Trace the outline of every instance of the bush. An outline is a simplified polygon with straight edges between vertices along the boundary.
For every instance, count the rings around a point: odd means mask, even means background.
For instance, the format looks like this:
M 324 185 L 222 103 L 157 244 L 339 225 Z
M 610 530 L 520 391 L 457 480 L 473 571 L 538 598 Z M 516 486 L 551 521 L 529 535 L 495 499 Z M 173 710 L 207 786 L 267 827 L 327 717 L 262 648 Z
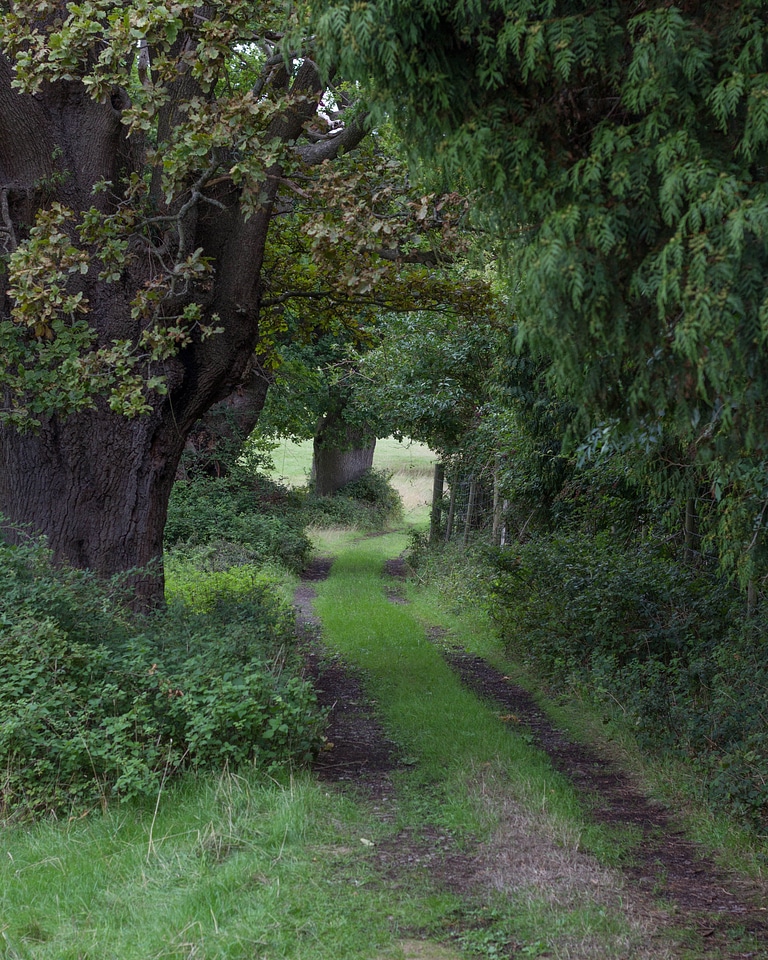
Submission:
M 555 685 L 577 687 L 609 711 L 618 703 L 641 745 L 648 749 L 674 753 L 698 770 L 702 791 L 714 807 L 726 808 L 746 822 L 764 828 L 768 820 L 768 717 L 764 709 L 768 684 L 768 619 L 745 619 L 741 600 L 725 582 L 672 563 L 646 544 L 626 548 L 611 540 L 567 536 L 543 538 L 493 553 L 493 614 L 512 653 Z
M 194 608 L 178 599 L 166 612 L 139 620 L 130 618 L 105 586 L 82 572 L 51 566 L 47 552 L 38 542 L 17 548 L 0 543 L 0 759 L 3 813 L 58 811 L 155 793 L 164 778 L 190 767 L 204 768 L 252 762 L 269 769 L 281 764 L 307 761 L 320 746 L 323 721 L 310 684 L 299 676 L 292 609 L 276 597 L 271 587 L 256 577 L 231 580 L 221 576 L 200 587 Z
M 442 596 L 458 611 L 473 606 L 487 608 L 490 594 L 488 565 L 483 546 L 473 542 L 465 548 L 460 540 L 430 544 L 428 532 L 411 531 L 407 557 L 409 566 L 418 573 L 419 582 L 423 584 L 436 583 Z
M 309 524 L 355 526 L 369 530 L 376 530 L 398 522 L 402 519 L 402 502 L 399 494 L 390 483 L 391 475 L 384 471 L 373 469 L 368 471 L 359 479 L 345 486 L 332 496 L 317 497 L 310 491 L 306 496 L 303 509 L 305 520 Z
M 175 483 L 171 497 L 164 539 L 167 545 L 197 555 L 206 569 L 224 569 L 237 563 L 260 563 L 274 559 L 296 572 L 304 566 L 312 546 L 303 531 L 304 521 L 300 514 L 300 498 L 284 488 L 264 478 L 235 474 L 217 479 L 204 477 Z

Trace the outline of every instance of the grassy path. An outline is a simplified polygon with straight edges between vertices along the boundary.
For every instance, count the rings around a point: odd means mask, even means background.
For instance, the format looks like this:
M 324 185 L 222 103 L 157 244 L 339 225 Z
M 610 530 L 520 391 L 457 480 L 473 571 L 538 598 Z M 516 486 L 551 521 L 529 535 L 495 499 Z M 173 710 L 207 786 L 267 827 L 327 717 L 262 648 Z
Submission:
M 600 853 L 602 861 L 616 857 L 622 844 L 588 821 L 569 782 L 553 771 L 546 757 L 459 682 L 427 635 L 413 607 L 388 600 L 382 573 L 385 558 L 394 556 L 404 547 L 404 539 L 395 535 L 360 541 L 340 551 L 328 580 L 317 586 L 316 610 L 322 619 L 325 641 L 365 675 L 390 736 L 399 744 L 410 765 L 394 777 L 399 818 L 412 832 L 438 826 L 460 845 L 472 845 L 474 870 L 459 883 L 461 903 L 453 908 L 453 915 L 432 918 L 430 940 L 446 939 L 450 932 L 467 955 L 493 957 L 516 956 L 658 958 L 670 955 L 652 929 L 659 919 L 630 903 L 619 874 L 598 864 L 583 848 Z
M 338 539 L 330 579 L 315 585 L 325 644 L 357 669 L 403 762 L 391 774 L 386 796 L 372 801 L 351 790 L 334 789 L 306 772 L 275 779 L 252 769 L 165 785 L 153 802 L 114 806 L 66 821 L 6 827 L 0 836 L 0 960 L 498 960 L 525 957 L 589 960 L 696 960 L 713 954 L 669 940 L 666 913 L 634 894 L 615 865 L 627 846 L 627 839 L 593 823 L 568 779 L 554 772 L 529 735 L 463 687 L 428 636 L 424 623 L 439 623 L 473 652 L 498 658 L 491 640 L 467 621 L 416 602 L 401 605 L 387 598 L 393 584 L 381 575 L 386 558 L 396 557 L 407 543 L 404 534 L 358 540 Z

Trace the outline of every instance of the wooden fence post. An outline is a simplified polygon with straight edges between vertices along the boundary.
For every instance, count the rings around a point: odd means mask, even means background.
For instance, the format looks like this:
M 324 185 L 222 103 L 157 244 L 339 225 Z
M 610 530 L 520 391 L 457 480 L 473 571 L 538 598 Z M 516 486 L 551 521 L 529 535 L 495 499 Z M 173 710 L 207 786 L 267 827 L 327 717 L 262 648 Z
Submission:
M 469 494 L 464 526 L 463 543 L 464 547 L 467 547 L 471 527 L 472 517 L 474 512 L 476 493 L 476 479 L 470 479 Z
M 440 526 L 445 474 L 445 467 L 442 461 L 435 462 L 433 485 L 429 540 L 430 544 L 434 544 L 438 541 L 440 534 Z

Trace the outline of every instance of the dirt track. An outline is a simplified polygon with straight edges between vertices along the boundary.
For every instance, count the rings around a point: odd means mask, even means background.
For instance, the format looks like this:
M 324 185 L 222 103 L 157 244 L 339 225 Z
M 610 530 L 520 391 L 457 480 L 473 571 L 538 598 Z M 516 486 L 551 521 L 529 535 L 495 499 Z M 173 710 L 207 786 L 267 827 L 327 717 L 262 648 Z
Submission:
M 451 650 L 443 655 L 464 684 L 495 707 L 516 732 L 524 732 L 549 756 L 555 768 L 569 778 L 583 796 L 595 821 L 615 826 L 631 826 L 641 837 L 621 871 L 625 895 L 636 902 L 634 908 L 664 927 L 672 925 L 699 946 L 688 947 L 685 956 L 742 960 L 768 957 L 768 903 L 765 890 L 747 880 L 726 873 L 685 836 L 669 811 L 643 794 L 623 771 L 590 747 L 576 743 L 554 727 L 530 695 L 481 659 Z M 334 747 L 319 756 L 315 770 L 322 780 L 345 784 L 371 801 L 378 816 L 389 820 L 393 794 L 390 774 L 398 765 L 397 746 L 386 738 L 360 678 L 343 663 L 323 653 L 315 638 L 309 657 L 309 669 L 314 678 L 321 704 L 330 710 L 328 738 Z M 414 838 L 405 831 L 392 838 L 378 853 L 382 875 L 391 881 L 416 867 L 427 868 L 440 883 L 471 898 L 477 893 L 477 885 L 493 871 L 483 860 L 490 848 L 478 844 L 475 850 L 459 852 L 450 837 L 435 831 L 434 836 Z M 317 634 L 317 622 L 311 610 L 312 582 L 328 576 L 330 561 L 314 561 L 297 593 L 297 605 L 306 630 Z M 390 560 L 385 571 L 392 579 L 403 575 L 403 565 Z M 393 602 L 402 602 L 394 585 L 387 591 Z M 667 937 L 663 955 L 679 955 L 670 951 Z M 646 957 L 656 956 L 651 945 Z

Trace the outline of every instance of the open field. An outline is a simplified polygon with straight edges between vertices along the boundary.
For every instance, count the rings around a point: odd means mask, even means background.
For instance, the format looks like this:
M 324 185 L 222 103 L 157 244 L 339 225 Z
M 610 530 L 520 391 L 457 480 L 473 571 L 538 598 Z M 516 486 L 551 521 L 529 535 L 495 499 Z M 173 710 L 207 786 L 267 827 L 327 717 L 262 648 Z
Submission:
M 428 516 L 432 490 L 432 477 L 435 455 L 426 445 L 412 441 L 399 442 L 393 438 L 385 438 L 377 441 L 374 457 L 374 467 L 392 473 L 392 482 L 403 500 L 405 517 L 408 522 L 419 524 L 425 522 Z M 272 475 L 295 487 L 305 485 L 310 474 L 312 455 L 312 441 L 295 442 L 284 439 L 273 454 L 275 469 Z

